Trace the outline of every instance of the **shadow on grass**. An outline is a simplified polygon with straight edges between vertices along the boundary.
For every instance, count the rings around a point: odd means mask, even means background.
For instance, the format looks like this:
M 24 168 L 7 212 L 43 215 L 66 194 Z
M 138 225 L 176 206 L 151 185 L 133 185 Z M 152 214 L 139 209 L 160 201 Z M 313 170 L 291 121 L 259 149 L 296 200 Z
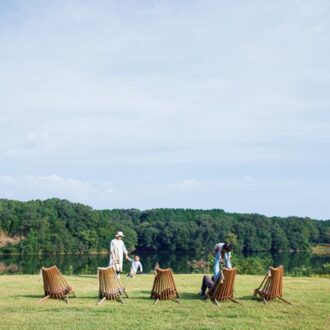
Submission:
M 42 299 L 44 296 L 43 297 L 40 293 L 40 295 L 14 295 L 14 297 L 18 297 L 31 298 Z
M 240 295 L 239 300 L 249 301 L 262 302 L 262 299 L 255 298 L 251 295 L 247 295 L 245 296 L 241 296 Z M 236 299 L 237 299 L 237 297 L 233 297 Z
M 147 296 L 150 298 L 151 292 L 151 290 L 142 290 L 138 291 L 138 292 Z
M 239 300 L 250 301 L 254 302 L 263 306 L 267 306 L 273 304 L 278 304 L 276 303 L 283 304 L 283 306 L 289 306 L 289 304 L 287 304 L 283 301 L 280 300 L 282 299 L 272 299 L 267 301 L 267 304 L 264 303 L 262 299 L 263 298 L 258 297 L 256 298 L 250 295 L 248 296 L 239 297 Z
M 38 295 L 16 295 L 14 297 L 34 298 L 39 300 L 45 297 L 46 296 Z M 95 295 L 95 297 L 82 296 L 78 296 L 74 297 L 75 296 L 69 296 L 69 300 L 84 299 L 93 299 L 97 300 L 98 299 Z M 64 299 L 48 298 L 50 300 L 62 300 Z
M 179 293 L 179 295 L 180 299 L 187 300 L 197 300 L 206 301 L 205 297 L 203 296 L 201 296 L 196 293 L 186 292 L 182 292 L 184 293 Z
M 97 276 L 95 275 L 65 275 L 68 276 L 74 276 L 80 278 L 91 278 L 89 279 L 95 278 L 96 280 Z
M 179 300 L 202 300 L 202 301 L 206 299 L 202 296 L 199 296 L 197 293 L 185 292 L 180 293 L 179 291 Z M 138 292 L 144 296 L 137 296 L 133 297 L 133 299 L 146 300 L 148 300 L 153 301 L 154 299 L 150 297 L 151 293 L 151 291 L 142 290 Z

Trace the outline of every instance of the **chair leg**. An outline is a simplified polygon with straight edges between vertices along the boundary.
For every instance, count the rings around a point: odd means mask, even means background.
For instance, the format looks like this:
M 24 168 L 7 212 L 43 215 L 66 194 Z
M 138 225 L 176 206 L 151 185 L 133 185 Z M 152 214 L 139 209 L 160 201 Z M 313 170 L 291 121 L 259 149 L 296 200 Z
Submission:
M 240 302 L 233 298 L 228 298 L 233 302 L 241 305 L 241 303 Z
M 67 295 L 66 296 L 65 295 L 63 299 L 68 305 L 68 295 Z
M 264 304 L 267 305 L 267 300 L 263 297 L 262 297 Z
M 154 305 L 156 305 L 158 303 L 159 299 L 157 298 L 156 298 L 153 304 Z
M 41 303 L 46 300 L 51 296 L 48 295 L 44 297 L 36 303 L 39 303 L 37 304 Z
M 173 300 L 173 301 L 179 304 L 181 304 L 180 300 L 176 298 L 174 299 Z
M 106 297 L 104 297 L 95 305 L 99 305 L 103 304 L 106 299 Z
M 213 303 L 219 307 L 220 306 L 218 301 L 215 299 L 214 298 Z
M 290 305 L 292 305 L 292 303 L 288 302 L 288 301 L 281 297 L 278 297 L 279 299 L 286 303 Z
M 128 298 L 128 296 L 125 289 L 124 291 L 123 289 L 123 293 L 124 293 L 126 298 Z
M 124 302 L 121 296 L 122 295 L 118 295 L 118 299 L 123 305 L 124 303 Z

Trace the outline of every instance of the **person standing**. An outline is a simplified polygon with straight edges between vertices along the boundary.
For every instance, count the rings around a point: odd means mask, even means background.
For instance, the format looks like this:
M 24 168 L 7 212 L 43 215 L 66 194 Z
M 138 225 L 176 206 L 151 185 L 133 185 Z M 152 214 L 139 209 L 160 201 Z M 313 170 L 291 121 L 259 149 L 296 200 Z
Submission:
M 122 271 L 123 267 L 123 256 L 125 255 L 126 260 L 130 259 L 128 258 L 128 252 L 122 239 L 123 239 L 124 235 L 123 232 L 119 231 L 115 234 L 115 238 L 111 241 L 110 246 L 110 255 L 109 266 L 114 266 L 117 274 L 119 276 Z

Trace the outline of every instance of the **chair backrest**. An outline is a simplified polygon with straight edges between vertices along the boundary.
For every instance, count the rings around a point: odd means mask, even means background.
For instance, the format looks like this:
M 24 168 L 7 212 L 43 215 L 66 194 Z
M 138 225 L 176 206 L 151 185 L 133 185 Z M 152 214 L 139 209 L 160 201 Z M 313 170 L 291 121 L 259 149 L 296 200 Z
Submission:
M 237 273 L 237 269 L 235 268 L 229 269 L 225 268 L 223 271 L 222 277 L 219 277 L 219 278 L 209 291 L 208 296 L 213 300 L 218 300 L 216 301 L 225 300 L 231 298 L 233 298 L 233 295 L 235 279 Z
M 117 275 L 115 270 L 113 266 L 108 267 L 104 268 L 99 267 L 98 270 L 99 288 L 99 292 L 100 298 L 106 297 L 108 299 L 115 299 L 119 294 L 123 293 L 125 289 Z
M 262 294 L 267 300 L 276 298 L 277 297 L 282 297 L 283 277 L 284 267 L 281 265 L 276 268 L 270 267 L 268 276 L 262 288 L 259 290 Z
M 48 268 L 42 267 L 42 274 L 44 286 L 45 295 L 48 295 L 54 298 L 58 298 L 60 299 L 64 297 L 72 291 L 72 288 L 67 282 L 57 267 L 58 266 L 53 266 Z
M 158 299 L 165 299 L 163 300 L 178 298 L 178 294 L 174 280 L 172 271 L 170 268 L 166 269 L 157 268 L 155 269 L 156 275 L 154 281 L 153 287 L 151 293 L 151 298 Z

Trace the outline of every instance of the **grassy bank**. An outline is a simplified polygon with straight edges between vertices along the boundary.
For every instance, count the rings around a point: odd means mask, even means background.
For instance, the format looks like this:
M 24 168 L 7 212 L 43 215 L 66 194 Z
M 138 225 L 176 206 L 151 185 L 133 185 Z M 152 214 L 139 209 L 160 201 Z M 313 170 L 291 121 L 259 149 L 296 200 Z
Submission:
M 320 244 L 312 248 L 312 252 L 313 254 L 324 255 L 330 255 L 330 244 Z
M 141 275 L 132 280 L 123 279 L 130 297 L 125 300 L 126 304 L 122 305 L 114 301 L 108 302 L 101 306 L 95 306 L 97 299 L 97 280 L 95 276 L 66 276 L 68 282 L 74 286 L 78 297 L 70 300 L 69 304 L 56 300 L 49 300 L 41 305 L 36 304 L 42 293 L 42 283 L 37 275 L 0 275 L 0 329 L 107 329 L 111 328 L 124 329 L 211 329 L 219 328 L 232 329 L 249 329 L 258 328 L 275 329 L 279 328 L 294 329 L 325 329 L 330 323 L 330 279 L 318 278 L 296 278 L 284 277 L 284 297 L 293 303 L 292 307 L 279 301 L 271 302 L 266 307 L 263 303 L 251 299 L 252 290 L 262 281 L 263 276 L 241 275 L 237 277 L 234 296 L 240 301 L 242 305 L 238 305 L 231 302 L 222 303 L 220 309 L 210 302 L 200 299 L 197 293 L 200 287 L 201 275 L 174 275 L 181 298 L 181 305 L 170 301 L 161 301 L 155 307 L 149 297 L 154 275 Z

